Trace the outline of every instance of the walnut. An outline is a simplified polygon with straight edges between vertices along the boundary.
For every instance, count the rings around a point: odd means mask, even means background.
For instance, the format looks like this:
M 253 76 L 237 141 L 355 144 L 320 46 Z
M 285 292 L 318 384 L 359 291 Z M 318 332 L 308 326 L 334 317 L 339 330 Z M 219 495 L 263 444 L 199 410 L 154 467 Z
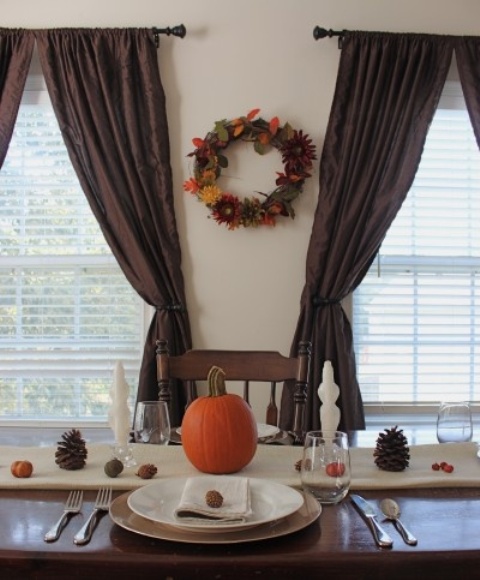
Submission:
M 104 469 L 105 473 L 108 477 L 115 478 L 123 471 L 124 467 L 122 462 L 119 459 L 115 458 L 109 461 L 105 464 Z

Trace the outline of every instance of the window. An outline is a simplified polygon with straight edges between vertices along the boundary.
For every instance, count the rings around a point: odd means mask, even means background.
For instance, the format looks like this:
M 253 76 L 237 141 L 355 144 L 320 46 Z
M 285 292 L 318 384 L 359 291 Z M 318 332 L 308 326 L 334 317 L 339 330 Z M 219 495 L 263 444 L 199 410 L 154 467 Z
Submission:
M 29 79 L 10 148 L 0 174 L 0 419 L 5 420 L 48 420 L 78 423 L 94 421 L 105 422 L 110 403 L 109 395 L 115 362 L 122 360 L 133 396 L 135 392 L 144 340 L 144 303 L 126 280 L 103 237 L 71 165 L 47 94 L 43 86 L 43 77 L 32 75 Z
M 415 181 L 381 248 L 379 255 L 353 297 L 353 321 L 358 377 L 365 404 L 420 405 L 437 406 L 439 401 L 452 398 L 480 402 L 480 155 L 458 83 L 449 82 L 431 127 Z M 460 98 L 464 107 L 457 107 Z

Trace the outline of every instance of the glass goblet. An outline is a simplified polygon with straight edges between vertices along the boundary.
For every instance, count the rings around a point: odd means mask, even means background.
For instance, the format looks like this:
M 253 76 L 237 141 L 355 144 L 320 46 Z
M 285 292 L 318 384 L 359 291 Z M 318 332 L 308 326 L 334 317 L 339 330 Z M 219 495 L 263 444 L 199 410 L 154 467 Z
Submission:
M 170 438 L 170 424 L 168 406 L 166 402 L 152 401 L 145 401 L 137 403 L 134 425 L 134 434 L 135 442 L 140 443 L 163 445 L 168 445 Z
M 472 440 L 472 416 L 470 406 L 468 402 L 445 402 L 440 405 L 438 413 L 437 424 L 437 438 L 440 443 L 457 442 L 467 442 Z

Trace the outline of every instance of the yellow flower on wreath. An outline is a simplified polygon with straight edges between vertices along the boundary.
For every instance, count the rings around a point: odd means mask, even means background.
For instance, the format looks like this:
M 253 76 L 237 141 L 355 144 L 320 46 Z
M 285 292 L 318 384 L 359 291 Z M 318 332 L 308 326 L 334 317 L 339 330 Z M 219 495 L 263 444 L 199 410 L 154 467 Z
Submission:
M 208 206 L 214 205 L 220 198 L 222 194 L 222 190 L 216 185 L 208 185 L 202 188 L 201 188 L 199 192 L 199 196 L 204 204 Z

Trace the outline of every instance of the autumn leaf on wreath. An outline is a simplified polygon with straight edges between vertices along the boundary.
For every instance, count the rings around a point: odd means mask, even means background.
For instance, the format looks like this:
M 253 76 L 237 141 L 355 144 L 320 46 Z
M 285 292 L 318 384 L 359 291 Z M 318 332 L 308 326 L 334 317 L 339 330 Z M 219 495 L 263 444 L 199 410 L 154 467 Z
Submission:
M 277 117 L 273 117 L 275 118 L 272 118 L 269 124 L 269 128 L 270 132 L 272 135 L 273 136 L 276 134 L 279 126 L 279 118 Z
M 226 120 L 221 120 L 223 121 L 216 121 L 214 130 L 217 135 L 218 135 L 219 140 L 223 142 L 228 142 L 229 139 L 228 132 L 225 125 L 226 124 Z
M 234 128 L 233 135 L 235 137 L 239 137 L 237 136 L 241 135 L 245 128 L 244 122 L 241 118 L 238 118 L 233 120 L 232 119 L 231 123 Z
M 199 138 L 193 138 L 192 141 L 193 145 L 197 148 L 201 148 L 204 144 L 205 143 L 203 139 Z
M 268 145 L 270 142 L 270 135 L 267 133 L 263 133 L 263 132 L 258 135 L 258 141 L 263 145 Z
M 217 160 L 218 164 L 221 168 L 227 168 L 228 166 L 228 160 L 226 156 L 218 154 L 217 156 Z
M 194 178 L 190 178 L 190 179 L 184 182 L 183 186 L 184 190 L 193 194 L 195 194 L 198 192 L 200 188 L 198 183 Z
M 266 148 L 264 144 L 263 145 L 259 140 L 255 141 L 253 145 L 254 147 L 254 151 L 259 154 L 263 156 L 266 152 Z
M 260 110 L 259 108 L 251 110 L 247 115 L 247 119 L 250 121 L 253 120 L 256 115 L 260 112 Z

